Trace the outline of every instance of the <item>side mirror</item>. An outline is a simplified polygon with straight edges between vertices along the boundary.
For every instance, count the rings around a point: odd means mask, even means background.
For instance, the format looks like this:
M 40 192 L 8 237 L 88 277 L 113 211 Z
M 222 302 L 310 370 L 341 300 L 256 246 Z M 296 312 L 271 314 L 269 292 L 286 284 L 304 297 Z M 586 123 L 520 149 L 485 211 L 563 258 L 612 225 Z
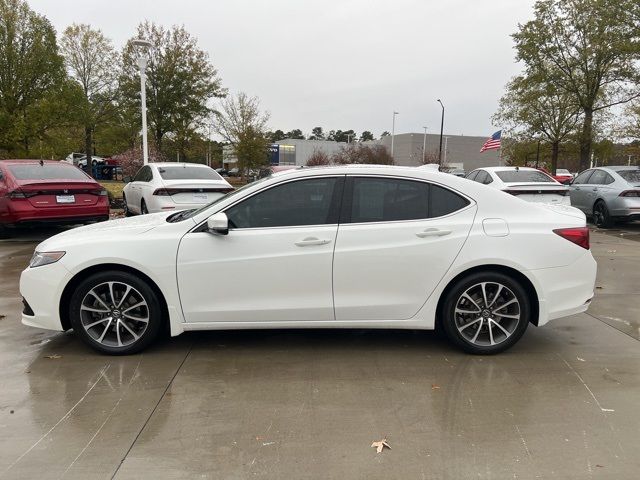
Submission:
M 218 213 L 213 215 L 207 219 L 207 228 L 208 232 L 213 234 L 220 235 L 227 235 L 229 232 L 228 223 L 228 219 L 225 213 Z
M 124 176 L 123 178 L 123 182 L 126 183 L 130 183 L 132 181 L 132 177 L 130 176 Z

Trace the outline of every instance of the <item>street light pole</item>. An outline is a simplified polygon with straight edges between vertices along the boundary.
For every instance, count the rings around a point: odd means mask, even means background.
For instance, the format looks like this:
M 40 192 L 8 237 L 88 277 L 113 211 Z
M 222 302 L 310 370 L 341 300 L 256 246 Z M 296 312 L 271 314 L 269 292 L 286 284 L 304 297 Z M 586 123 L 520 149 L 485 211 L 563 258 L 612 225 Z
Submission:
M 427 128 L 429 127 L 423 126 L 424 131 L 423 144 L 422 160 L 422 164 L 425 164 L 426 143 L 427 133 Z
M 447 156 L 448 138 L 450 137 L 445 137 L 444 157 L 444 163 L 446 166 L 447 162 Z
M 391 156 L 393 159 L 394 155 L 394 145 L 395 125 L 395 119 L 396 115 L 400 112 L 393 111 L 392 129 L 391 148 Z
M 144 53 L 147 49 L 151 47 L 151 43 L 149 41 L 142 39 L 135 39 L 132 42 L 135 46 L 139 47 L 139 55 L 137 61 L 140 73 L 141 95 L 142 132 L 143 146 L 143 164 L 148 165 L 148 152 L 147 129 L 146 89 L 146 73 L 147 59 Z
M 442 149 L 443 131 L 444 117 L 445 109 L 441 99 L 437 99 L 437 102 L 441 104 L 442 109 L 441 124 L 440 136 L 439 145 L 439 164 L 442 164 Z

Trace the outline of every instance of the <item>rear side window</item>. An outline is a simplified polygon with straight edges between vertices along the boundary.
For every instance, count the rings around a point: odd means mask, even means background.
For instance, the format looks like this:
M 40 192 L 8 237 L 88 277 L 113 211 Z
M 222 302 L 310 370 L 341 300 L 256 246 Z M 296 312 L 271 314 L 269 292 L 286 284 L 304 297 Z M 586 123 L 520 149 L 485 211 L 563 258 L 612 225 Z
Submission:
M 587 184 L 601 184 L 599 185 L 606 184 L 610 183 L 614 180 L 603 170 L 595 170 L 589 179 Z M 611 179 L 611 181 L 608 180 Z
M 505 183 L 530 182 L 544 182 L 553 183 L 555 180 L 542 172 L 530 170 L 509 170 L 505 171 L 498 171 L 494 173 Z
M 79 169 L 68 164 L 55 164 L 45 163 L 44 165 L 36 164 L 13 165 L 9 165 L 8 169 L 17 180 L 81 180 L 86 181 L 89 177 Z
M 212 169 L 207 167 L 181 166 L 173 166 L 171 167 L 158 167 L 158 171 L 162 179 L 167 180 L 221 180 L 222 178 L 219 174 Z
M 345 205 L 346 211 L 345 223 L 360 223 L 400 221 L 423 219 L 446 215 L 466 206 L 469 202 L 457 194 L 445 188 L 424 182 L 400 179 L 382 178 L 353 178 L 351 201 Z
M 260 192 L 230 208 L 226 212 L 231 228 L 260 228 L 333 224 L 337 223 L 337 208 L 333 208 L 340 196 L 343 178 L 329 177 L 292 181 Z
M 475 180 L 479 172 L 480 171 L 474 171 L 469 174 L 468 174 L 466 178 L 470 180 Z

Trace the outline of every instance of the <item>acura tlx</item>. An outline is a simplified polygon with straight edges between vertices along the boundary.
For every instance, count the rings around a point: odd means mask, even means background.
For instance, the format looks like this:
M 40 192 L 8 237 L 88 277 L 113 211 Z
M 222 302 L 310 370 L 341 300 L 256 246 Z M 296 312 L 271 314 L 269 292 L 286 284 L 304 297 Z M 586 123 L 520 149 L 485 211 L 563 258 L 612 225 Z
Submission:
M 24 299 L 23 324 L 60 331 L 69 329 L 94 349 L 108 354 L 131 354 L 149 346 L 164 328 L 174 336 L 189 330 L 280 328 L 375 328 L 442 329 L 453 344 L 469 353 L 494 354 L 513 346 L 522 336 L 530 323 L 539 327 L 554 319 L 585 311 L 592 299 L 597 267 L 589 248 L 589 234 L 583 213 L 570 206 L 533 204 L 478 183 L 425 168 L 366 166 L 341 166 L 290 170 L 256 181 L 197 209 L 116 220 L 66 231 L 39 244 L 28 267 L 21 273 L 20 290 Z

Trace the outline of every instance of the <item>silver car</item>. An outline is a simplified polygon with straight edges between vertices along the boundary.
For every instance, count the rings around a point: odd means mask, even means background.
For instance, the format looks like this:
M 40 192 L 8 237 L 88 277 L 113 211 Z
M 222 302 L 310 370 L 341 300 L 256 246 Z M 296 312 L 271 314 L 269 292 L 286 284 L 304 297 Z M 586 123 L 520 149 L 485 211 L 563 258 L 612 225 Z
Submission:
M 571 184 L 570 189 L 571 205 L 583 211 L 588 216 L 592 216 L 596 226 L 603 228 L 610 228 L 616 221 L 623 222 L 635 220 L 640 220 L 640 167 L 626 166 L 609 166 L 589 169 L 579 174 Z

